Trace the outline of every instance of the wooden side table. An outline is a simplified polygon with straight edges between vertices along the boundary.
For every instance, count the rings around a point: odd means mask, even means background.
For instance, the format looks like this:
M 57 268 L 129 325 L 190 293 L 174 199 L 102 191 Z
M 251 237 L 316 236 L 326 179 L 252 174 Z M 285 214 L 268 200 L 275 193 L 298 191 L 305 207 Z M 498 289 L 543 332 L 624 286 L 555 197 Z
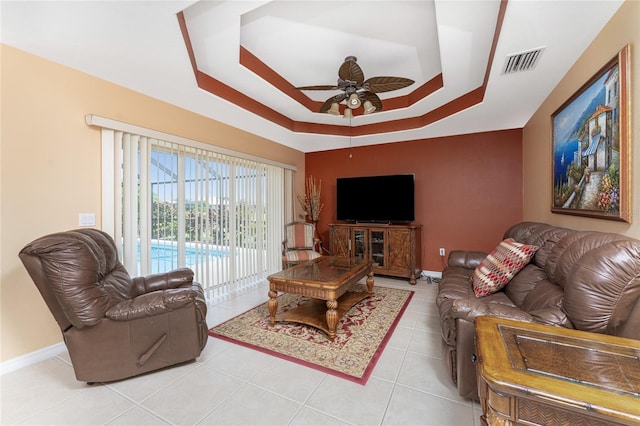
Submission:
M 483 413 L 481 420 L 484 425 L 640 425 L 640 341 L 555 327 L 490 317 L 478 317 L 476 321 L 476 341 L 478 390 Z

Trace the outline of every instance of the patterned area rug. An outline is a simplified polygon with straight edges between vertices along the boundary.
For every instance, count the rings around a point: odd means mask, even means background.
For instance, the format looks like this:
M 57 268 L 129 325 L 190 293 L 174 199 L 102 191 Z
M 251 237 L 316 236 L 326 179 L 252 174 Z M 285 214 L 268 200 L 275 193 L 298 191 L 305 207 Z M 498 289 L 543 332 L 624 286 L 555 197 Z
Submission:
M 262 304 L 244 313 L 209 330 L 211 336 L 242 345 L 317 369 L 364 385 L 368 379 L 387 342 L 413 295 L 413 291 L 402 290 L 382 287 L 374 287 L 374 295 L 360 302 L 345 313 L 339 323 L 335 340 L 331 342 L 323 331 L 301 324 L 282 322 L 270 327 L 267 303 Z M 278 313 L 294 308 L 310 299 L 306 297 L 284 294 L 278 297 Z M 366 291 L 366 285 L 356 284 L 350 291 Z

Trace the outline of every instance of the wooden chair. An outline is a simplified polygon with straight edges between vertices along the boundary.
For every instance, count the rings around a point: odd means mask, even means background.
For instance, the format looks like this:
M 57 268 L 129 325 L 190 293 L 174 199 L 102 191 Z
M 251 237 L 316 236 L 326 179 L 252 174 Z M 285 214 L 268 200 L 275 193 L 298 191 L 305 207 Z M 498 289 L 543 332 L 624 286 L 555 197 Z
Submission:
M 293 222 L 285 225 L 285 239 L 283 243 L 282 261 L 284 269 L 322 256 L 322 245 L 321 240 L 315 237 L 315 228 L 314 224 L 305 222 Z

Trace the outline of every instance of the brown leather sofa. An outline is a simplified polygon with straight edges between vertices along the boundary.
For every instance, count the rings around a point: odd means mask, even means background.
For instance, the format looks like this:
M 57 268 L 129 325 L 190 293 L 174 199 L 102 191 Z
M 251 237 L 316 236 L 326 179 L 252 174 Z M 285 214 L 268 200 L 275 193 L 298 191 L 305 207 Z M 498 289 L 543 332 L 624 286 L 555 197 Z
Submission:
M 446 367 L 461 396 L 478 400 L 474 353 L 474 318 L 484 315 L 496 316 L 636 339 L 640 339 L 640 241 L 623 235 L 590 231 L 577 231 L 541 223 L 525 222 L 513 226 L 505 232 L 504 238 L 512 238 L 519 242 L 540 247 L 531 261 L 501 290 L 488 296 L 477 298 L 472 288 L 472 275 L 487 253 L 452 251 L 440 283 L 436 302 L 439 310 L 443 343 L 443 351 Z
M 207 343 L 206 304 L 201 286 L 193 281 L 193 271 L 185 268 L 165 273 L 132 279 L 118 259 L 115 243 L 109 235 L 96 229 L 81 229 L 44 236 L 23 247 L 19 256 L 59 325 L 72 362 L 77 380 L 92 383 L 118 380 L 194 359 L 201 353 Z

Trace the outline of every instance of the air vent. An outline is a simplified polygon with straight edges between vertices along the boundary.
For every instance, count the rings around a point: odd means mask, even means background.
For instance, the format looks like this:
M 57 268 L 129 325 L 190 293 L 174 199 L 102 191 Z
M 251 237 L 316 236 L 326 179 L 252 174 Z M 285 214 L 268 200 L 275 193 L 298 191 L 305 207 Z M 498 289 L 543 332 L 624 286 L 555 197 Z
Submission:
M 536 65 L 545 48 L 544 46 L 536 49 L 508 55 L 506 59 L 504 68 L 502 74 L 510 74 L 533 69 Z

